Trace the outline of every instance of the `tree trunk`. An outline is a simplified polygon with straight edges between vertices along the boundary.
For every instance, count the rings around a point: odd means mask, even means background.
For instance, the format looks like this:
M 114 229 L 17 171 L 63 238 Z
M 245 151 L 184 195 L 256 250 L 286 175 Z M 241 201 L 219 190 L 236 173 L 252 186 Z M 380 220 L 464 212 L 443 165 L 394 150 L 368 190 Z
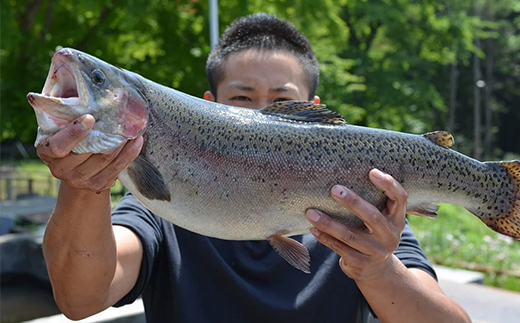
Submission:
M 453 134 L 455 129 L 456 110 L 457 94 L 457 84 L 459 72 L 458 71 L 457 61 L 451 64 L 450 75 L 450 88 L 449 107 L 450 111 L 449 116 L 449 132 Z

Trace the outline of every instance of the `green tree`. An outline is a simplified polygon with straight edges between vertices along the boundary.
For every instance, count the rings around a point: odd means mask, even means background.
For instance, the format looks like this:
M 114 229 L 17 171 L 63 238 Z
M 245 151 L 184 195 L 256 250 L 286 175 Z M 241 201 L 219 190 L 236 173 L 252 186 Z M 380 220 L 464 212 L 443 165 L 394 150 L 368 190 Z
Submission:
M 494 116 L 497 153 L 510 150 L 520 152 L 518 144 L 505 145 L 500 138 L 513 138 L 517 133 L 511 125 L 514 114 L 513 104 L 520 97 L 515 82 L 518 78 L 518 20 L 519 4 L 513 0 L 499 0 L 492 13 L 494 24 L 484 24 L 473 15 L 473 1 L 399 0 L 317 0 L 220 0 L 219 4 L 221 32 L 233 20 L 240 16 L 259 11 L 273 13 L 292 22 L 309 37 L 320 62 L 321 78 L 318 93 L 329 107 L 343 114 L 350 123 L 418 133 L 440 128 L 448 128 L 449 77 L 451 64 L 457 61 L 460 73 L 457 90 L 458 106 L 454 127 L 458 141 L 465 145 L 471 137 L 472 123 L 467 108 L 472 106 L 471 55 L 475 52 L 474 41 L 479 26 L 481 38 L 494 37 L 495 87 L 491 92 L 493 111 L 508 117 Z M 1 2 L 1 28 L 2 32 L 0 56 L 1 126 L 1 140 L 17 138 L 27 143 L 34 141 L 36 130 L 35 116 L 25 97 L 28 92 L 41 90 L 48 71 L 51 57 L 57 46 L 78 48 L 113 64 L 138 73 L 152 80 L 199 97 L 208 88 L 205 73 L 205 61 L 209 51 L 208 2 L 197 0 L 142 0 L 122 1 L 118 0 L 73 2 L 62 0 L 6 0 Z M 484 59 L 485 52 L 476 52 Z

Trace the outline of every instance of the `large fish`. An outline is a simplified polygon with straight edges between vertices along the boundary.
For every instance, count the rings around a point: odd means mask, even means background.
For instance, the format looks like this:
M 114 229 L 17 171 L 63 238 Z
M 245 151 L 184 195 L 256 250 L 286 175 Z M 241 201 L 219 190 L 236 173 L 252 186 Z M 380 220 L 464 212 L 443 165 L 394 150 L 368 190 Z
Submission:
M 117 68 L 101 60 L 79 51 L 66 48 L 55 53 L 42 93 L 28 93 L 28 99 L 36 112 L 39 131 L 37 142 L 55 133 L 70 121 L 84 114 L 91 114 L 97 119 L 90 134 L 73 149 L 77 153 L 108 153 L 128 140 L 144 134 L 144 146 L 139 157 L 120 174 L 119 179 L 136 198 L 157 215 L 181 227 L 208 236 L 231 240 L 269 240 L 274 249 L 292 265 L 309 273 L 309 256 L 305 247 L 288 237 L 308 232 L 311 225 L 303 215 L 308 208 L 320 209 L 339 221 L 354 227 L 364 227 L 361 220 L 333 200 L 330 195 L 331 186 L 340 183 L 352 189 L 365 199 L 382 209 L 386 202 L 386 196 L 369 181 L 368 172 L 375 167 L 392 175 L 408 192 L 408 213 L 433 217 L 438 207 L 433 202 L 461 204 L 494 230 L 520 239 L 520 207 L 519 196 L 520 162 L 480 162 L 450 149 L 453 139 L 449 133 L 440 132 L 418 135 L 348 125 L 340 116 L 321 105 L 300 101 L 279 102 L 258 111 L 228 106 L 199 99 L 155 83 L 131 72 Z

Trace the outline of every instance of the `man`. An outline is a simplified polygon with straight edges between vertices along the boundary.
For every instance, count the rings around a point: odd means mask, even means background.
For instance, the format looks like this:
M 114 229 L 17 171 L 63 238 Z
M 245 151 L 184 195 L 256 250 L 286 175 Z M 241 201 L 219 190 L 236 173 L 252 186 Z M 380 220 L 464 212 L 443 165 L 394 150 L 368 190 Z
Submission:
M 312 274 L 305 274 L 293 268 L 275 253 L 267 241 L 227 241 L 205 237 L 182 229 L 152 214 L 131 195 L 125 195 L 111 216 L 109 189 L 116 177 L 138 154 L 144 141 L 140 136 L 109 155 L 78 155 L 70 152 L 73 146 L 85 136 L 94 123 L 92 116 L 83 116 L 38 147 L 39 156 L 47 163 L 55 176 L 62 179 L 56 208 L 47 227 L 43 248 L 57 303 L 62 311 L 71 319 L 79 319 L 101 311 L 110 306 L 131 303 L 142 293 L 148 322 L 359 322 L 358 309 L 365 299 L 382 322 L 469 322 L 468 316 L 460 306 L 445 296 L 435 279 L 435 275 L 405 221 L 406 193 L 400 185 L 388 175 L 374 169 L 370 174 L 370 180 L 388 196 L 387 208 L 381 212 L 344 187 L 338 185 L 332 189 L 332 196 L 343 206 L 350 209 L 366 223 L 368 231 L 357 230 L 334 221 L 318 210 L 309 210 L 306 215 L 315 228 L 297 239 L 309 249 L 312 260 Z M 259 109 L 276 101 L 289 100 L 320 100 L 315 94 L 318 78 L 318 69 L 316 59 L 306 38 L 291 25 L 272 16 L 259 14 L 240 19 L 229 27 L 209 57 L 207 67 L 211 90 L 204 94 L 205 99 L 253 109 Z

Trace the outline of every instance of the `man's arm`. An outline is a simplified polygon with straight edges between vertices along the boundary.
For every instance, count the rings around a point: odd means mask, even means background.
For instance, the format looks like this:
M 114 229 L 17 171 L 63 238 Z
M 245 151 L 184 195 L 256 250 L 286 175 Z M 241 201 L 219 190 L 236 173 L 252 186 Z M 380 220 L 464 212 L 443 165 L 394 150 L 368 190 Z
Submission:
M 142 246 L 138 237 L 129 229 L 111 224 L 111 211 L 110 188 L 121 171 L 138 155 L 142 145 L 142 137 L 130 142 L 108 155 L 79 154 L 71 153 L 72 148 L 87 135 L 94 122 L 93 116 L 83 116 L 72 122 L 65 128 L 39 145 L 37 151 L 41 159 L 47 164 L 54 176 L 61 180 L 57 203 L 46 229 L 43 244 L 43 250 L 56 301 L 62 312 L 71 319 L 79 319 L 95 314 L 114 304 L 131 290 L 136 283 L 143 254 Z
M 398 246 L 405 223 L 407 194 L 400 184 L 390 176 L 374 169 L 369 175 L 371 182 L 387 194 L 388 200 L 386 208 L 381 213 L 376 207 L 362 199 L 355 193 L 342 186 L 335 186 L 332 190 L 333 196 L 337 202 L 351 211 L 364 221 L 369 230 L 362 230 L 349 227 L 333 220 L 321 211 L 309 210 L 306 215 L 314 226 L 311 231 L 320 242 L 332 249 L 340 255 L 340 266 L 347 276 L 354 280 L 381 322 L 471 322 L 469 317 L 459 304 L 447 297 L 433 277 L 420 269 L 407 269 L 393 253 Z

